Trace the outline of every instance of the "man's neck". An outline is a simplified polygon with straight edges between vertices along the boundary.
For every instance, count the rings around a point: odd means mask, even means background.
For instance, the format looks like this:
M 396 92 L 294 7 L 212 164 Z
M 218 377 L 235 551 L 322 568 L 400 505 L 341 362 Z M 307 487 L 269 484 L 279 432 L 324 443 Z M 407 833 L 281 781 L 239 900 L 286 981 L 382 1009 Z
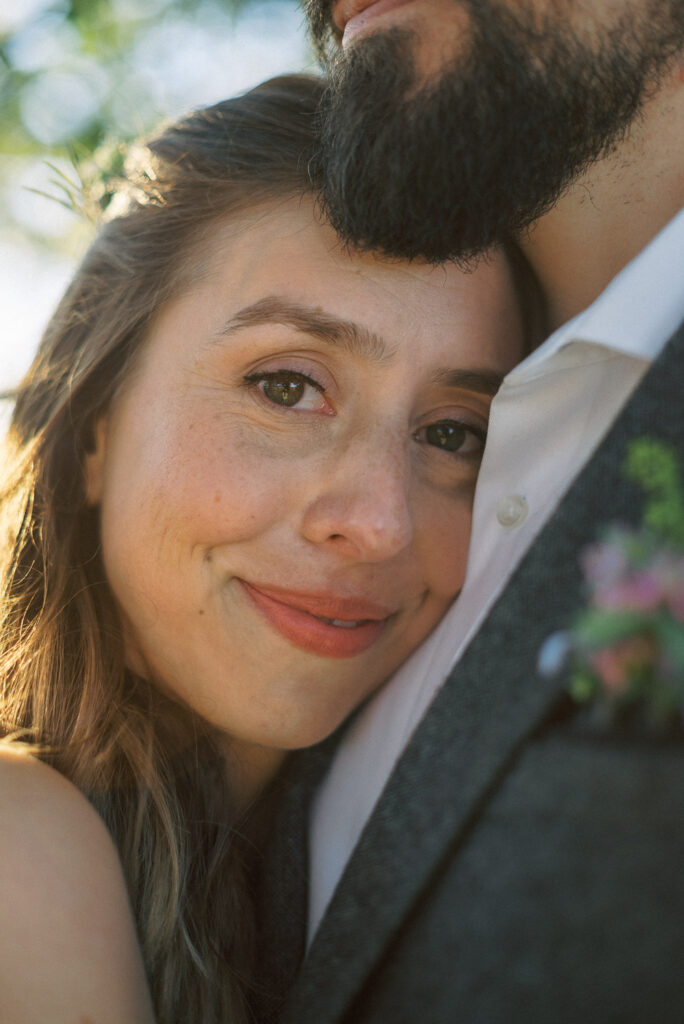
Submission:
M 656 94 L 644 107 L 642 115 L 622 142 L 578 179 L 552 210 L 535 223 L 521 243 L 546 293 L 551 331 L 592 303 L 621 269 L 636 256 L 684 205 L 684 68 L 683 64 L 661 87 Z

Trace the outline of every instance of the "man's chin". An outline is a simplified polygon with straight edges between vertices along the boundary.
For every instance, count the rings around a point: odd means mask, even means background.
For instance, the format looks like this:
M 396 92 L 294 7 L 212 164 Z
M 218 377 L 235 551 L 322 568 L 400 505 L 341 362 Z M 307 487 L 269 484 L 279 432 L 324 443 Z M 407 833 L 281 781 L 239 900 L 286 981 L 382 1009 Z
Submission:
M 416 37 L 406 29 L 376 30 L 362 36 L 331 64 L 331 84 L 323 103 L 319 171 L 323 208 L 346 243 L 405 259 L 469 261 L 492 246 L 518 235 L 557 201 L 576 177 L 621 139 L 636 116 L 658 70 L 684 35 L 684 8 L 679 0 L 662 3 L 660 19 L 638 53 L 634 46 L 636 26 L 625 20 L 593 50 L 571 35 L 562 14 L 551 16 L 542 36 L 537 30 L 531 3 L 517 6 L 495 0 L 482 0 L 477 4 L 463 5 L 470 15 L 469 36 L 450 66 L 424 84 Z
M 484 199 L 481 174 L 474 183 L 466 180 L 480 153 L 464 151 L 463 119 L 459 117 L 449 74 L 432 74 L 427 81 L 414 56 L 420 48 L 412 32 L 394 29 L 365 34 L 337 56 L 331 67 L 331 83 L 323 103 L 320 157 L 317 168 L 322 185 L 321 202 L 328 219 L 345 242 L 359 249 L 378 251 L 400 259 L 426 259 L 431 262 L 455 259 L 466 264 L 508 234 L 508 222 L 502 231 L 493 228 L 490 203 Z

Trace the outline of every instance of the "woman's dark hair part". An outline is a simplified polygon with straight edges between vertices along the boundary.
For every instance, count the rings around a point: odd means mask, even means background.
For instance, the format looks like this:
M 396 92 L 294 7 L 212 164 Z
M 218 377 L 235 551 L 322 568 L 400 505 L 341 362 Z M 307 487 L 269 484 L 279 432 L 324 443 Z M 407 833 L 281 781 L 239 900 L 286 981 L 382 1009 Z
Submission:
M 191 281 L 212 225 L 267 202 L 305 195 L 314 188 L 309 176 L 321 82 L 313 77 L 294 75 L 274 79 L 239 97 L 198 112 L 168 128 L 141 151 L 112 205 L 114 209 L 91 246 L 46 331 L 32 367 L 19 386 L 6 447 L 0 552 L 2 588 L 0 647 L 0 735 L 28 744 L 85 792 L 105 820 L 117 844 L 128 883 L 159 1024 L 237 1024 L 248 1019 L 243 994 L 250 979 L 251 942 L 243 843 L 233 827 L 223 754 L 210 730 L 125 668 L 120 624 L 106 583 L 99 553 L 97 512 L 87 505 L 84 464 L 96 424 L 130 370 L 150 325 L 165 302 Z

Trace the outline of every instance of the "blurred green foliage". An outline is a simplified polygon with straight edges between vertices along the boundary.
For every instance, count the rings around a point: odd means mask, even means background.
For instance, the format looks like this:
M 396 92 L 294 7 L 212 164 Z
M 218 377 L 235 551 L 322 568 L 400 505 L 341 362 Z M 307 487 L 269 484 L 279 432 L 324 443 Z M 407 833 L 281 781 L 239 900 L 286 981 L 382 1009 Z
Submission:
M 65 0 L 14 0 L 15 12 L 4 22 L 0 13 L 0 127 L 2 152 L 24 154 L 43 152 L 46 145 L 58 148 L 69 144 L 91 152 L 112 133 L 116 115 L 116 100 L 122 89 L 132 91 L 131 74 L 136 75 L 134 53 L 137 45 L 150 30 L 183 18 L 199 22 L 224 21 L 228 25 L 247 0 Z M 56 107 L 63 99 L 62 117 L 50 109 L 53 96 Z M 21 17 L 22 7 L 30 12 L 28 17 Z
M 271 67 L 284 54 L 289 71 L 306 63 L 308 55 L 296 0 L 251 0 L 0 0 L 0 202 L 5 207 L 4 228 L 16 223 L 40 244 L 59 244 L 60 230 L 42 228 L 38 218 L 22 224 L 12 190 L 48 191 L 63 204 L 85 211 L 98 189 L 90 187 L 95 179 L 120 172 L 126 141 L 155 127 L 160 120 L 198 104 L 215 101 L 285 67 Z M 262 19 L 251 57 L 240 42 L 232 43 L 237 25 L 250 11 Z M 37 162 L 49 163 L 49 175 L 35 171 Z

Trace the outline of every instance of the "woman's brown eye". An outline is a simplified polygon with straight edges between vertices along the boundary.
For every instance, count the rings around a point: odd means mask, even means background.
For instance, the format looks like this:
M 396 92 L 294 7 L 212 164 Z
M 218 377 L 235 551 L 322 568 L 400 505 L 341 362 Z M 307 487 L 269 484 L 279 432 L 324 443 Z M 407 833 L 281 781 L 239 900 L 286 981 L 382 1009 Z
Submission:
M 312 412 L 332 415 L 333 411 L 326 399 L 325 386 L 302 372 L 284 369 L 283 370 L 263 371 L 250 374 L 245 377 L 244 382 L 248 388 L 257 390 L 267 402 L 281 409 L 292 409 L 298 412 Z
M 304 379 L 284 374 L 274 374 L 263 380 L 262 390 L 265 397 L 275 404 L 287 407 L 296 406 L 302 400 L 307 383 Z
M 428 425 L 425 431 L 425 440 L 429 444 L 449 452 L 457 452 L 462 448 L 468 438 L 469 432 L 462 426 L 456 423 L 447 421 Z

